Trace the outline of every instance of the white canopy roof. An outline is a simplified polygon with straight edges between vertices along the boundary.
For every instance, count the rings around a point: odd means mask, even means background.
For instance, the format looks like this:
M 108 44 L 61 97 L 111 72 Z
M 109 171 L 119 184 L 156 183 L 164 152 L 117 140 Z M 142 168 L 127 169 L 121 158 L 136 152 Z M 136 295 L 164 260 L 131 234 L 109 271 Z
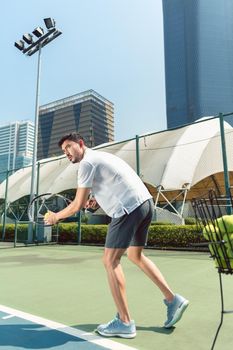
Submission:
M 172 130 L 157 133 L 141 135 L 139 138 L 140 160 L 140 175 L 143 181 L 156 187 L 161 186 L 166 190 L 177 190 L 187 186 L 190 188 L 203 179 L 213 174 L 218 173 L 223 171 L 221 143 L 218 118 L 206 119 L 188 126 Z M 72 164 L 63 156 L 61 156 L 40 161 L 39 176 L 39 194 L 50 192 L 54 193 L 58 193 L 65 190 L 77 187 L 77 178 L 78 164 Z M 30 193 L 31 173 L 31 168 L 27 167 L 16 172 L 8 178 L 8 188 L 7 201 L 12 202 Z M 94 148 L 112 153 L 123 159 L 136 170 L 136 143 L 135 138 L 127 141 L 104 144 Z M 233 171 L 233 129 L 228 123 L 224 122 L 228 165 L 229 171 Z M 0 198 L 5 198 L 5 192 L 6 180 L 0 186 Z

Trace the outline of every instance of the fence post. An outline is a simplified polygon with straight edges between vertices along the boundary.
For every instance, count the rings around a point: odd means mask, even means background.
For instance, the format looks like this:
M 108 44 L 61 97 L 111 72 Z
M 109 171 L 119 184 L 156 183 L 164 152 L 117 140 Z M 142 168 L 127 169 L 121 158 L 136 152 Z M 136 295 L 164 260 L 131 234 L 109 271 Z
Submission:
M 224 123 L 223 114 L 221 113 L 219 113 L 220 130 L 221 142 L 222 155 L 223 163 L 224 176 L 225 192 L 226 197 L 230 199 L 231 198 L 230 185 L 229 176 L 227 159 L 226 148 L 225 136 L 224 127 Z M 227 213 L 230 214 L 232 213 L 232 209 L 231 206 L 227 206 Z
M 6 173 L 6 177 L 5 194 L 4 210 L 3 219 L 3 223 L 2 236 L 2 240 L 4 240 L 5 239 L 6 225 L 7 206 L 8 189 L 8 185 L 9 173 L 11 171 L 7 170 Z
M 140 155 L 139 140 L 139 135 L 136 135 L 135 142 L 136 140 L 136 171 L 138 176 L 140 176 Z
M 81 242 L 81 209 L 78 213 L 78 228 L 77 243 L 80 244 Z

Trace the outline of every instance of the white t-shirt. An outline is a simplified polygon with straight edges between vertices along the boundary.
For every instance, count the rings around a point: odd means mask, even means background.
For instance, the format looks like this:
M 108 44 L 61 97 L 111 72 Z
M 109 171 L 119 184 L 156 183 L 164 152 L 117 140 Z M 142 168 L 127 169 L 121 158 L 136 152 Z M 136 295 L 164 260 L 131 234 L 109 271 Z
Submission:
M 107 152 L 97 151 L 87 148 L 83 158 L 79 163 L 78 176 L 78 187 L 83 188 L 91 188 L 92 192 L 101 208 L 105 211 L 108 216 L 115 218 L 122 216 L 126 213 L 130 213 L 145 201 L 148 199 L 152 198 L 148 190 L 134 170 L 124 161 L 118 157 Z

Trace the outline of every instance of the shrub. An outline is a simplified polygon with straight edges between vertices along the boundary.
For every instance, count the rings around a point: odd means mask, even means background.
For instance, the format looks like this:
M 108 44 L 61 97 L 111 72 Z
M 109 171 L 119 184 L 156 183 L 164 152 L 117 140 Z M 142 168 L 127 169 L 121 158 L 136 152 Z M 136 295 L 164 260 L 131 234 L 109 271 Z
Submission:
M 165 226 L 170 225 L 174 225 L 174 224 L 166 222 L 153 221 L 152 220 L 151 225 L 167 225 Z
M 161 225 L 151 225 L 149 229 L 148 240 L 148 246 L 159 247 L 190 247 L 191 244 L 196 243 L 201 243 L 206 241 L 200 231 L 197 229 L 196 225 L 170 225 L 172 224 L 165 225 L 164 223 Z M 82 225 L 81 228 L 82 243 L 97 244 L 104 244 L 107 231 L 107 225 Z M 62 242 L 77 241 L 77 224 L 59 224 L 59 241 Z
M 83 224 L 85 225 L 81 225 L 81 234 L 82 240 L 81 238 L 82 243 L 93 243 L 104 244 L 105 239 L 107 231 L 107 225 L 93 225 Z M 59 242 L 63 243 L 66 242 L 77 242 L 78 236 L 78 226 L 76 223 L 72 223 L 66 224 L 68 223 L 64 224 L 59 224 Z
M 166 248 L 172 247 L 173 248 L 185 248 L 189 247 L 194 243 L 199 243 L 206 242 L 204 237 L 195 225 L 173 225 L 169 224 L 167 225 L 163 224 L 152 224 L 149 229 L 148 240 L 147 246 L 151 247 Z M 107 231 L 108 225 L 89 225 L 83 224 L 81 227 L 81 242 L 89 244 L 104 244 Z M 78 236 L 78 227 L 77 223 L 69 223 L 59 223 L 59 242 L 62 243 L 77 242 Z M 17 227 L 17 241 L 26 241 L 27 237 L 28 225 L 24 224 L 19 224 Z M 14 236 L 15 224 L 7 224 L 5 238 L 7 240 L 14 240 Z M 0 225 L 0 239 L 2 236 L 2 225 Z M 52 229 L 54 234 L 56 234 L 56 226 Z
M 196 223 L 196 218 L 192 217 L 188 217 L 186 218 L 185 219 L 185 225 L 195 225 Z
M 196 225 L 170 225 L 164 226 L 166 225 L 156 226 L 150 226 L 148 238 L 148 246 L 161 247 L 167 248 L 170 247 L 190 247 L 194 243 L 201 243 L 206 241 L 200 231 L 197 229 Z
M 17 241 L 25 241 L 27 240 L 28 232 L 28 225 L 26 224 L 18 224 L 17 227 Z M 6 224 L 5 235 L 5 240 L 8 241 L 12 241 L 14 240 L 15 232 L 15 224 Z M 0 239 L 2 239 L 3 231 L 3 226 L 4 225 L 0 224 Z

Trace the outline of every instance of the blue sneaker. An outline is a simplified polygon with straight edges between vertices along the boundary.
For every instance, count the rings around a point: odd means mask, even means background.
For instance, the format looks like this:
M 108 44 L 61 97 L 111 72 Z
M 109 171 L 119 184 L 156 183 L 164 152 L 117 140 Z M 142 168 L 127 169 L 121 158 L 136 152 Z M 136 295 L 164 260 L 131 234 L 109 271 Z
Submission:
M 97 328 L 97 332 L 101 335 L 107 337 L 111 337 L 115 336 L 128 339 L 130 338 L 134 338 L 136 335 L 136 330 L 135 323 L 132 319 L 130 323 L 126 323 L 122 322 L 117 314 L 115 318 L 113 320 L 106 324 L 99 325 Z
M 190 302 L 183 297 L 177 294 L 176 293 L 172 302 L 168 302 L 167 300 L 164 300 L 164 302 L 167 307 L 167 319 L 164 324 L 165 329 L 166 328 L 170 328 L 181 319 L 183 313 L 187 307 L 189 303 Z

